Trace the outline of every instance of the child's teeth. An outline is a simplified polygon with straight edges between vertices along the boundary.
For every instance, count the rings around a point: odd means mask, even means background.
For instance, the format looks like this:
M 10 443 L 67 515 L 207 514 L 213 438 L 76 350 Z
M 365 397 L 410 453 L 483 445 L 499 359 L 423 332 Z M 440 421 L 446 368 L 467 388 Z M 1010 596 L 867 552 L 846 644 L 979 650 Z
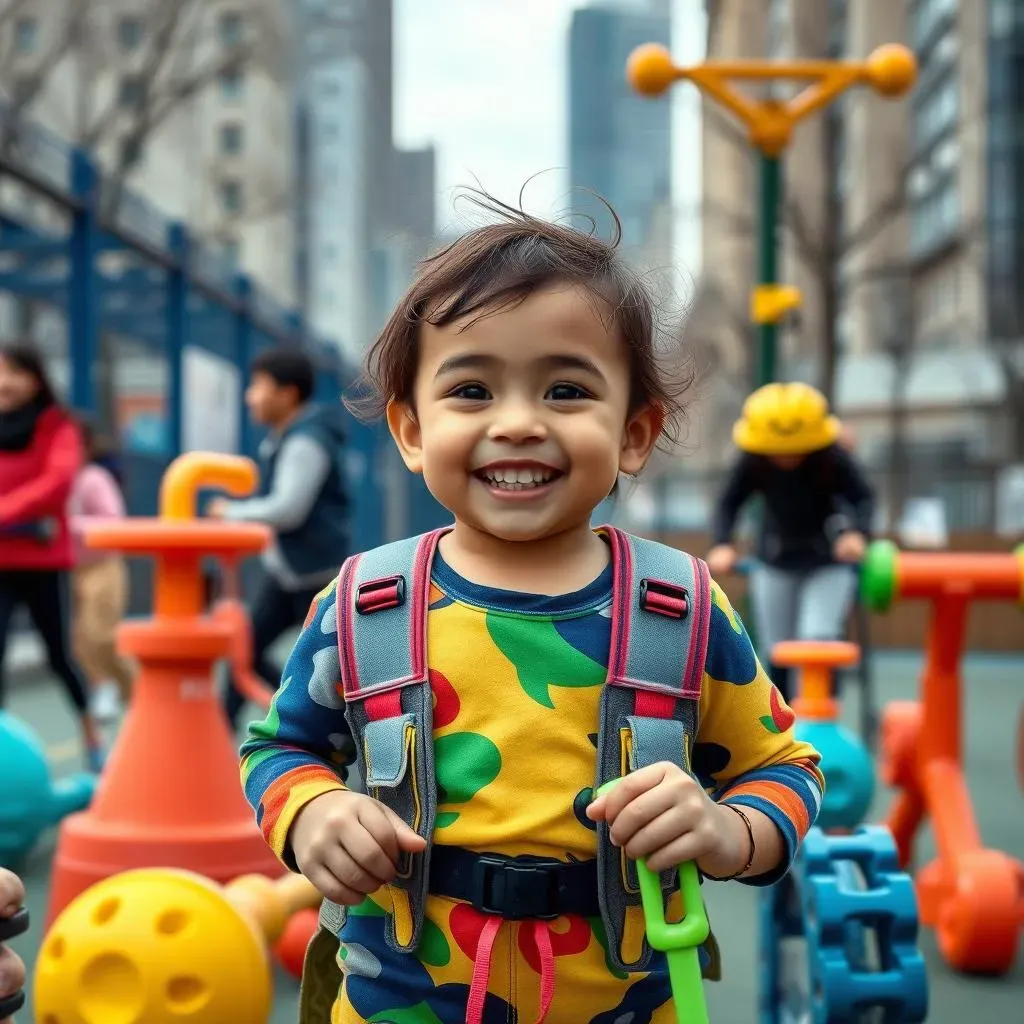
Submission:
M 517 490 L 536 487 L 548 483 L 553 473 L 546 469 L 522 468 L 511 467 L 485 471 L 485 476 L 492 485 L 500 489 Z

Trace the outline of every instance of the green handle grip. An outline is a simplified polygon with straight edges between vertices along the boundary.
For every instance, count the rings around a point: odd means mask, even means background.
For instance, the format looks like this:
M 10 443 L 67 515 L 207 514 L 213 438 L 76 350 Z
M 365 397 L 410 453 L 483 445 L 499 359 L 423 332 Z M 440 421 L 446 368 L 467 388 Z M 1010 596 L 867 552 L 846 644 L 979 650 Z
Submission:
M 666 922 L 659 875 L 648 868 L 644 858 L 638 858 L 636 864 L 648 942 L 652 948 L 665 953 L 678 1024 L 709 1024 L 699 960 L 699 947 L 710 935 L 710 927 L 702 896 L 697 866 L 693 861 L 679 865 L 679 875 L 684 917 L 678 922 Z M 604 795 L 621 780 L 615 778 L 597 790 L 597 796 Z

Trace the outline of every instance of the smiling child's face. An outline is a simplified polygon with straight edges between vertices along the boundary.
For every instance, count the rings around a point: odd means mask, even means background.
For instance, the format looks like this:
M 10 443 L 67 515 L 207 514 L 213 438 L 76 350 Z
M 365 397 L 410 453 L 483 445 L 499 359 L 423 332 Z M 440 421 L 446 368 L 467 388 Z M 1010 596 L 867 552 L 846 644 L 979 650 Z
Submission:
M 441 327 L 422 326 L 413 409 L 393 402 L 388 413 L 389 424 L 408 468 L 423 475 L 431 494 L 454 515 L 458 527 L 510 542 L 536 541 L 574 530 L 589 530 L 591 513 L 613 488 L 619 472 L 630 474 L 641 470 L 657 439 L 661 418 L 651 407 L 630 413 L 630 356 L 606 311 L 585 291 L 568 285 L 539 290 L 509 309 Z

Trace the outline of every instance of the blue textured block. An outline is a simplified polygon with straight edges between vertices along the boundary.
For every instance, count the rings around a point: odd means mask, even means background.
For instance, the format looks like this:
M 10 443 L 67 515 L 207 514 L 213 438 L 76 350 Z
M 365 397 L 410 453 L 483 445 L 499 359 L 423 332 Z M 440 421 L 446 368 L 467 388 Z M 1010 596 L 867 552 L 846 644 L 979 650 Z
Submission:
M 816 1024 L 839 1024 L 856 1021 L 864 1010 L 882 1007 L 886 1024 L 916 1024 L 927 1019 L 928 993 L 925 963 L 917 947 L 918 921 L 915 893 L 910 877 L 899 868 L 893 838 L 885 827 L 867 826 L 849 835 L 831 836 L 812 828 L 788 877 L 764 893 L 761 917 L 761 986 L 758 1024 L 781 1024 L 795 1014 Z M 794 891 L 801 910 L 800 932 L 805 942 L 809 994 L 797 1008 L 790 1005 L 798 994 L 788 990 L 780 973 L 780 952 Z

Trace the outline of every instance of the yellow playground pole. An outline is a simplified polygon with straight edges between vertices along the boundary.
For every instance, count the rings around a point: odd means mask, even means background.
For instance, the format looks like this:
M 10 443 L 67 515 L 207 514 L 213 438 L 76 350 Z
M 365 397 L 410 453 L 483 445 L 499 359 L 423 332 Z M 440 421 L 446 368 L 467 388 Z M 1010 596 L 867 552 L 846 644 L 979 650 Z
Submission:
M 678 80 L 688 80 L 731 112 L 747 127 L 750 141 L 760 152 L 759 284 L 752 290 L 750 318 L 760 326 L 760 341 L 754 387 L 773 381 L 776 371 L 777 324 L 787 312 L 800 304 L 799 290 L 778 283 L 778 227 L 781 192 L 781 158 L 797 122 L 826 105 L 854 85 L 868 85 L 885 98 L 899 97 L 912 87 L 918 70 L 913 52 L 897 43 L 880 46 L 863 61 L 833 61 L 825 60 L 772 62 L 761 60 L 723 62 L 709 61 L 690 67 L 675 66 L 668 49 L 655 43 L 637 47 L 627 62 L 627 78 L 635 90 L 644 96 L 659 96 Z M 805 81 L 805 87 L 789 100 L 749 98 L 731 83 L 735 80 L 783 80 Z

